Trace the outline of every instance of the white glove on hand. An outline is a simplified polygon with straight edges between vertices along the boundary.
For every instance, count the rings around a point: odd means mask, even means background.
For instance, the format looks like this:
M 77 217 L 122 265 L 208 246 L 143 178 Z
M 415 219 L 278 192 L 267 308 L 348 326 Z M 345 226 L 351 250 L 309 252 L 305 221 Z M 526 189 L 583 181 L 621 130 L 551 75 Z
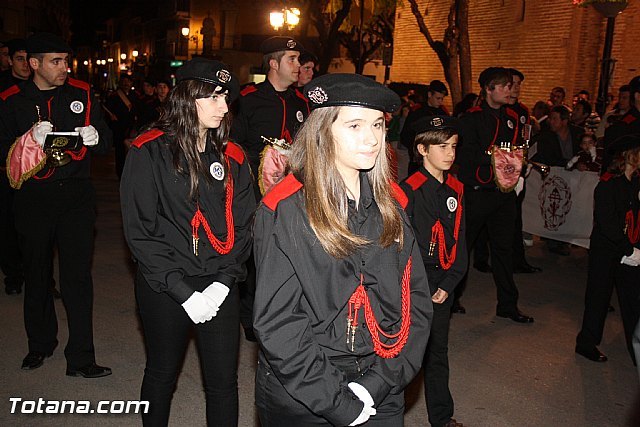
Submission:
M 524 178 L 521 176 L 520 176 L 514 190 L 515 190 L 516 196 L 517 196 L 521 193 L 524 188 Z
M 638 265 L 640 265 L 640 249 L 636 248 L 634 248 L 632 255 L 627 257 Z
M 48 121 L 42 121 L 33 126 L 32 131 L 31 129 L 33 139 L 39 144 L 41 148 L 43 147 L 45 142 L 45 138 L 47 134 L 53 132 L 53 125 Z
M 229 288 L 225 285 L 219 282 L 214 282 L 206 288 L 202 293 L 212 299 L 219 309 L 222 304 L 227 296 L 229 292 Z
M 182 304 L 183 309 L 184 309 L 194 323 L 203 323 L 212 319 L 217 314 L 218 308 L 214 301 L 209 297 L 200 292 L 196 291 Z
M 76 127 L 74 130 L 79 133 L 83 140 L 83 144 L 87 146 L 94 146 L 98 144 L 99 140 L 99 135 L 96 129 L 91 125 L 84 127 Z
M 622 264 L 628 265 L 629 266 L 636 267 L 640 265 L 638 262 L 634 261 L 631 257 L 623 256 L 620 262 Z
M 579 158 L 579 156 L 575 156 L 571 159 L 570 159 L 568 163 L 566 164 L 565 169 L 569 170 L 578 162 Z
M 376 415 L 376 410 L 373 406 L 374 402 L 370 394 L 366 389 L 366 388 L 359 384 L 354 382 L 349 382 L 348 386 L 351 390 L 364 404 L 363 410 L 360 414 L 349 426 L 356 426 L 364 423 L 368 421 L 370 417 Z
M 595 162 L 597 157 L 597 153 L 596 148 L 597 147 L 593 146 L 589 148 L 589 152 L 591 156 L 593 162 Z

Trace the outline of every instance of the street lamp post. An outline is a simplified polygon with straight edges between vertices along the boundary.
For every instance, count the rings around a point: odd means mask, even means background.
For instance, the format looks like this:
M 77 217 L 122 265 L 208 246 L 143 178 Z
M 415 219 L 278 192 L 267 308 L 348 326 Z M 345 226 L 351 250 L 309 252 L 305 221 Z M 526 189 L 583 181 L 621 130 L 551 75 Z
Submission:
M 270 12 L 269 18 L 270 24 L 276 31 L 286 27 L 286 29 L 290 31 L 298 25 L 300 20 L 300 10 L 297 8 L 292 8 L 284 7 L 283 9 Z

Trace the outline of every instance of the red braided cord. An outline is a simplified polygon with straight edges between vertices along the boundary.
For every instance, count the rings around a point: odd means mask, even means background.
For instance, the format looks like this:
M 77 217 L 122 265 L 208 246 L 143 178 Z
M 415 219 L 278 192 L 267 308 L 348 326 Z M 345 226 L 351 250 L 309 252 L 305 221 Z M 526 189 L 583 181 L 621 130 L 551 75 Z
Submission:
M 199 204 L 191 222 L 192 228 L 192 237 L 197 240 L 198 230 L 201 224 L 206 232 L 208 239 L 216 251 L 222 255 L 228 254 L 231 250 L 234 244 L 235 237 L 234 226 L 234 222 L 232 210 L 233 196 L 233 181 L 230 173 L 226 186 L 225 209 L 225 215 L 227 230 L 227 241 L 223 242 L 216 237 L 212 232 L 209 223 L 200 210 Z
M 634 220 L 633 213 L 630 209 L 626 214 L 625 223 L 626 221 L 627 234 L 630 242 L 636 244 L 640 239 L 640 211 L 638 214 L 638 220 L 636 224 Z
M 454 264 L 457 254 L 457 245 L 462 215 L 462 206 L 460 202 L 460 197 L 458 194 L 458 208 L 456 215 L 454 229 L 454 238 L 455 242 L 448 254 L 446 250 L 446 243 L 444 233 L 444 229 L 439 219 L 436 222 L 432 228 L 432 237 L 431 242 L 435 243 L 437 238 L 439 259 L 441 267 L 445 270 L 447 270 Z
M 87 150 L 86 146 L 82 146 L 78 153 L 76 153 L 70 150 L 65 151 L 65 153 L 69 154 L 72 159 L 76 161 L 81 160 L 86 156 Z
M 361 274 L 361 283 L 356 289 L 349 300 L 349 318 L 352 319 L 352 325 L 357 327 L 358 319 L 358 309 L 364 305 L 366 325 L 372 337 L 374 350 L 377 355 L 383 358 L 394 358 L 401 352 L 408 339 L 410 328 L 411 319 L 410 308 L 410 282 L 412 258 L 410 257 L 405 267 L 402 279 L 401 290 L 401 299 L 402 303 L 401 312 L 401 326 L 399 331 L 395 334 L 388 334 L 383 331 L 376 320 L 365 289 L 363 285 L 363 277 Z M 398 338 L 396 342 L 392 344 L 386 344 L 381 341 L 379 334 L 391 339 Z

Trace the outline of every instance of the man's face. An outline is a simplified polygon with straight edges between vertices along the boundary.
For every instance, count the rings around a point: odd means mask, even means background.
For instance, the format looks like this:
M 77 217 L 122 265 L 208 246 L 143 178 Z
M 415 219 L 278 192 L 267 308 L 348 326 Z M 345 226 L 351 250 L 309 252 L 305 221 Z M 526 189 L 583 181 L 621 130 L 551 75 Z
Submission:
M 165 83 L 159 83 L 156 85 L 156 89 L 159 99 L 163 99 L 169 94 L 170 90 L 169 86 Z
M 441 107 L 444 101 L 444 97 L 445 97 L 444 93 L 435 91 L 428 91 L 427 96 L 427 102 L 430 107 L 437 108 Z
M 276 71 L 276 76 L 281 84 L 288 86 L 298 81 L 298 78 L 300 67 L 298 60 L 300 53 L 296 51 L 287 51 L 277 64 L 273 59 L 271 63 L 276 65 L 272 69 Z
M 618 108 L 623 111 L 628 111 L 630 108 L 630 92 L 626 91 L 620 91 L 618 97 Z
M 550 94 L 550 100 L 553 106 L 562 105 L 562 104 L 564 100 L 564 95 L 559 91 L 552 91 Z
M 512 83 L 508 82 L 503 84 L 496 84 L 493 90 L 487 88 L 486 92 L 487 94 L 487 100 L 490 104 L 499 105 L 504 105 L 509 103 L 511 95 L 511 89 Z
M 510 99 L 510 104 L 515 104 L 519 98 L 520 96 L 522 81 L 519 76 L 515 75 L 512 77 L 513 81 L 511 88 Z
M 314 74 L 314 70 L 315 64 L 311 61 L 301 65 L 299 69 L 298 82 L 298 86 L 303 86 L 309 83 L 312 79 Z
M 132 81 L 128 77 L 124 77 L 120 79 L 119 85 L 120 89 L 127 93 L 131 90 L 132 86 Z
M 586 118 L 587 117 L 585 113 L 583 105 L 577 103 L 574 109 L 571 114 L 571 121 L 574 123 L 582 123 Z
M 10 59 L 10 63 L 13 75 L 20 79 L 25 80 L 29 78 L 31 71 L 27 59 L 27 54 L 25 50 L 21 50 L 15 52 L 13 56 Z
M 45 53 L 41 61 L 33 57 L 29 59 L 29 63 L 34 72 L 34 81 L 41 90 L 53 89 L 64 84 L 67 78 L 68 58 L 69 57 L 68 53 Z
M 155 93 L 155 87 L 151 84 L 150 83 L 145 81 L 142 87 L 144 95 L 149 96 L 153 96 Z
M 9 52 L 9 46 L 5 46 L 0 48 L 0 70 L 4 70 L 9 69 L 9 55 L 8 50 Z
M 551 112 L 548 118 L 548 119 L 550 127 L 552 131 L 558 133 L 563 130 L 568 126 L 568 120 L 562 120 L 560 114 L 556 112 Z

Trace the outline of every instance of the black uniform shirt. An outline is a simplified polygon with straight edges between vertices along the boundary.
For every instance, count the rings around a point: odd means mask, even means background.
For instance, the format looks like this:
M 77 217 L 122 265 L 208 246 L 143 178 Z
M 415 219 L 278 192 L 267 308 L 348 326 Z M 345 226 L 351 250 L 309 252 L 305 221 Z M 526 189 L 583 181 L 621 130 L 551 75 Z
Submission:
M 402 182 L 401 186 L 408 198 L 406 211 L 413 226 L 421 253 L 429 278 L 429 284 L 433 295 L 439 287 L 451 294 L 466 272 L 468 259 L 465 236 L 465 223 L 463 205 L 463 184 L 452 175 L 445 171 L 443 184 L 432 176 L 422 165 L 419 170 Z M 446 248 L 446 253 L 450 254 L 453 246 L 457 243 L 455 260 L 448 270 L 443 270 L 439 257 L 439 242 L 430 253 L 430 244 L 432 240 L 432 230 L 438 219 L 443 226 Z M 454 236 L 457 212 L 461 214 L 457 242 Z
M 296 89 L 290 88 L 283 92 L 277 92 L 268 79 L 256 85 L 250 85 L 243 89 L 237 104 L 237 111 L 232 125 L 231 138 L 246 150 L 255 173 L 260 160 L 260 155 L 265 146 L 264 142 L 261 137 L 283 139 L 290 143 L 309 112 L 306 98 Z
M 624 255 L 628 256 L 632 254 L 634 246 L 640 249 L 640 243 L 638 239 L 638 232 L 640 217 L 640 179 L 637 174 L 630 181 L 623 175 L 600 181 L 594 192 L 594 223 L 591 238 L 591 247 L 597 246 L 601 249 L 607 250 L 614 254 L 616 258 L 620 258 Z M 627 220 L 630 215 L 631 221 Z
M 458 177 L 463 184 L 473 187 L 490 188 L 496 188 L 493 169 L 491 162 L 491 157 L 487 152 L 490 146 L 495 145 L 500 146 L 501 142 L 517 145 L 520 143 L 520 127 L 517 113 L 508 107 L 493 109 L 485 101 L 480 105 L 469 110 L 461 119 L 462 129 L 456 162 L 459 166 Z
M 189 199 L 190 180 L 188 174 L 179 174 L 173 168 L 173 158 L 168 146 L 168 136 L 157 130 L 152 130 L 142 135 L 135 141 L 127 157 L 120 187 L 124 232 L 128 244 L 148 284 L 157 292 L 166 292 L 179 303 L 186 301 L 196 289 L 190 288 L 188 277 L 214 276 L 216 280 L 230 287 L 237 281 L 243 281 L 246 273 L 242 264 L 248 257 L 251 247 L 250 224 L 255 208 L 255 199 L 249 167 L 240 148 L 232 143 L 227 144 L 225 152 L 230 164 L 230 169 L 233 180 L 233 203 L 232 210 L 234 221 L 235 243 L 229 254 L 221 255 L 212 247 L 203 228 L 199 228 L 198 256 L 194 255 L 191 221 L 196 211 L 196 203 Z M 225 190 L 224 181 L 214 180 L 211 186 L 201 179 L 199 186 L 199 205 L 215 236 L 223 242 L 227 240 L 227 226 L 225 218 Z M 209 143 L 201 156 L 206 165 L 221 161 Z
M 49 182 L 71 178 L 78 179 L 90 179 L 90 153 L 107 153 L 111 144 L 111 132 L 103 118 L 100 104 L 87 83 L 69 78 L 62 86 L 52 90 L 42 91 L 30 80 L 11 87 L 0 94 L 0 156 L 5 160 L 10 148 L 18 137 L 22 136 L 38 121 L 51 121 L 55 131 L 73 132 L 76 127 L 93 125 L 99 133 L 99 141 L 96 146 L 83 148 L 77 153 L 86 152 L 81 158 L 74 159 L 68 164 L 58 168 L 46 166 L 34 177 L 25 181 L 24 186 L 36 185 L 41 182 Z M 36 106 L 40 107 L 40 118 Z
M 401 280 L 407 261 L 412 257 L 410 288 L 411 323 L 408 341 L 398 356 L 387 360 L 378 356 L 369 370 L 356 381 L 365 387 L 377 406 L 390 392 L 399 393 L 410 382 L 421 367 L 432 318 L 432 306 L 424 266 L 408 218 L 399 206 L 403 220 L 404 246 L 399 252 L 396 244 L 385 249 L 376 243 L 381 233 L 381 216 L 365 174 L 361 174 L 361 193 L 357 212 L 352 204 L 348 223 L 350 230 L 375 242 L 345 259 L 337 259 L 325 252 L 310 226 L 305 207 L 302 185 L 290 174 L 266 195 L 256 214 L 254 238 L 254 249 L 257 271 L 257 287 L 254 308 L 254 326 L 263 354 L 279 380 L 292 397 L 336 425 L 346 425 L 359 416 L 362 406 L 348 389 L 345 375 L 330 360 L 348 357 L 363 357 L 374 354 L 372 338 L 365 324 L 363 309 L 359 309 L 354 349 L 347 342 L 348 301 L 360 283 L 360 274 L 364 276 L 364 285 L 378 324 L 387 333 L 398 333 L 401 323 Z

